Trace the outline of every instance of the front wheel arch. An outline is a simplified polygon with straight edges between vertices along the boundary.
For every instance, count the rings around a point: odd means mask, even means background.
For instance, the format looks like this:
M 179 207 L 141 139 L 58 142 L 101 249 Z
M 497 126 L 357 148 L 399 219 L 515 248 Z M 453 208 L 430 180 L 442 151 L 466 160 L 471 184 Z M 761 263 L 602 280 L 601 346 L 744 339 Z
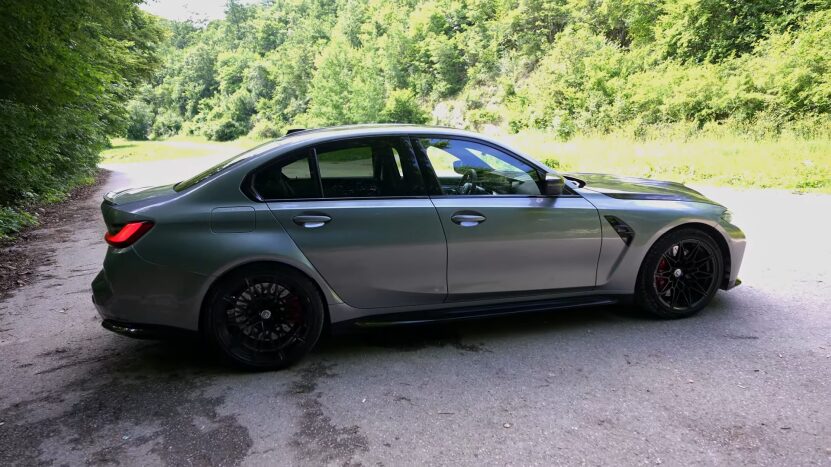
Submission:
M 708 224 L 697 222 L 687 222 L 674 227 L 661 235 L 652 242 L 647 249 L 647 251 L 664 238 L 679 230 L 686 229 L 693 229 L 698 230 L 712 238 L 718 246 L 722 257 L 723 271 L 722 277 L 719 284 L 721 289 L 727 289 L 731 273 L 731 256 L 728 244 L 723 235 L 716 229 Z M 640 277 L 644 262 L 642 259 L 638 272 L 638 277 Z
M 729 260 L 729 254 L 725 256 L 725 247 L 719 244 L 719 233 L 708 226 L 713 232 L 701 228 L 702 224 L 696 224 L 687 223 L 671 229 L 663 234 L 651 244 L 638 269 L 637 279 L 633 298 L 641 309 L 656 317 L 676 319 L 692 316 L 706 306 L 721 286 L 724 277 L 729 277 L 729 273 L 725 276 L 725 266 Z M 649 268 L 658 267 L 663 261 L 664 250 L 676 242 L 680 243 L 692 241 L 696 241 L 697 236 L 700 242 L 710 243 L 709 249 L 715 260 L 711 267 L 715 269 L 713 276 L 705 294 L 700 297 L 695 303 L 690 302 L 686 308 L 674 309 L 675 292 L 672 297 L 672 306 L 663 301 L 660 296 L 663 292 L 656 293 L 644 277 Z M 686 280 L 680 280 L 681 292 L 691 290 L 685 284 Z M 700 267 L 687 264 L 679 267 L 689 266 L 695 268 Z M 650 281 L 657 280 L 650 274 Z M 684 261 L 683 256 L 678 256 L 679 260 Z M 669 278 L 669 284 L 672 284 L 672 278 Z M 677 273 L 676 278 L 681 276 Z M 686 295 L 681 293 L 682 298 Z

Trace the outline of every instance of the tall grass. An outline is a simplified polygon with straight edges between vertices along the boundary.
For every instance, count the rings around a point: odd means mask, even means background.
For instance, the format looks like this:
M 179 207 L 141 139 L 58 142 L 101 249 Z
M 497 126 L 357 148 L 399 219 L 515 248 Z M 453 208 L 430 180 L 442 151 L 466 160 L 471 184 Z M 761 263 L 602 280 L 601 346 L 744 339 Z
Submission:
M 223 154 L 229 157 L 240 153 L 263 142 L 264 141 L 246 137 L 226 142 L 210 141 L 200 136 L 176 136 L 165 140 L 135 141 L 118 138 L 112 140 L 111 147 L 101 153 L 101 162 L 105 164 L 140 162 L 196 157 L 211 156 Z
M 828 134 L 804 135 L 793 132 L 785 132 L 778 135 L 761 136 L 714 131 L 704 131 L 686 135 L 677 134 L 660 137 L 639 137 L 623 132 L 613 134 L 578 136 L 567 141 L 563 141 L 548 133 L 528 131 L 512 135 L 500 135 L 500 139 L 561 171 L 590 172 L 603 172 L 700 184 L 831 192 L 831 138 Z

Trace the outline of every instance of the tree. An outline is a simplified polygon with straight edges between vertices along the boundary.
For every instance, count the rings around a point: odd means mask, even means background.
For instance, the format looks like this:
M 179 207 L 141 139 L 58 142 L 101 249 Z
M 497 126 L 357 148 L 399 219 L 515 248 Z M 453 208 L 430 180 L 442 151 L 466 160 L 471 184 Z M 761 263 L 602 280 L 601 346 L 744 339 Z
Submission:
M 163 34 L 155 19 L 137 8 L 138 0 L 56 0 L 49 2 L 31 2 L 24 0 L 6 0 L 0 4 L 0 66 L 0 160 L 0 206 L 15 204 L 29 198 L 52 199 L 91 173 L 95 166 L 99 150 L 107 143 L 107 135 L 123 134 L 128 124 L 128 113 L 124 105 L 133 95 L 138 84 L 152 77 L 159 63 L 157 52 Z

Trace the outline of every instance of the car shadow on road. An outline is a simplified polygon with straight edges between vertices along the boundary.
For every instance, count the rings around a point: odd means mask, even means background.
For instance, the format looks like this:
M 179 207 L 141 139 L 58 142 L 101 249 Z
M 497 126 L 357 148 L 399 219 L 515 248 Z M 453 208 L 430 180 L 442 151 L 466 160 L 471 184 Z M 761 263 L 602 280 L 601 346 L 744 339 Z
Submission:
M 746 319 L 750 319 L 734 308 L 732 298 L 717 294 L 710 306 L 694 317 L 681 320 L 661 320 L 650 317 L 631 305 L 623 305 L 547 311 L 463 321 L 357 330 L 343 334 L 325 334 L 306 361 L 325 360 L 329 362 L 354 361 L 358 357 L 371 353 L 383 359 L 386 352 L 392 360 L 398 352 L 413 352 L 429 349 L 461 350 L 468 352 L 487 352 L 495 346 L 531 341 L 543 345 L 558 340 L 573 342 L 577 339 L 584 340 L 591 334 L 604 336 L 605 341 L 627 341 L 656 332 L 675 334 L 680 338 L 698 336 L 709 338 L 718 330 L 747 327 Z M 183 370 L 201 376 L 244 374 L 242 370 L 235 369 L 213 352 L 197 338 L 159 341 L 130 341 L 112 335 L 112 345 L 118 349 L 107 361 L 119 372 L 164 374 Z

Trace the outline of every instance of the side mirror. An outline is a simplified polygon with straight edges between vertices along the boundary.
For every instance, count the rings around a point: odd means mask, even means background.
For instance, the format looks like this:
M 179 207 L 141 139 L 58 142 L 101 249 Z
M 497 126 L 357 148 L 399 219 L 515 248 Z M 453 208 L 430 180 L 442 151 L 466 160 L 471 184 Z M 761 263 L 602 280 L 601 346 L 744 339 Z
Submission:
M 565 180 L 562 176 L 555 174 L 548 173 L 545 175 L 544 186 L 544 194 L 551 196 L 556 196 L 561 194 L 565 185 Z

